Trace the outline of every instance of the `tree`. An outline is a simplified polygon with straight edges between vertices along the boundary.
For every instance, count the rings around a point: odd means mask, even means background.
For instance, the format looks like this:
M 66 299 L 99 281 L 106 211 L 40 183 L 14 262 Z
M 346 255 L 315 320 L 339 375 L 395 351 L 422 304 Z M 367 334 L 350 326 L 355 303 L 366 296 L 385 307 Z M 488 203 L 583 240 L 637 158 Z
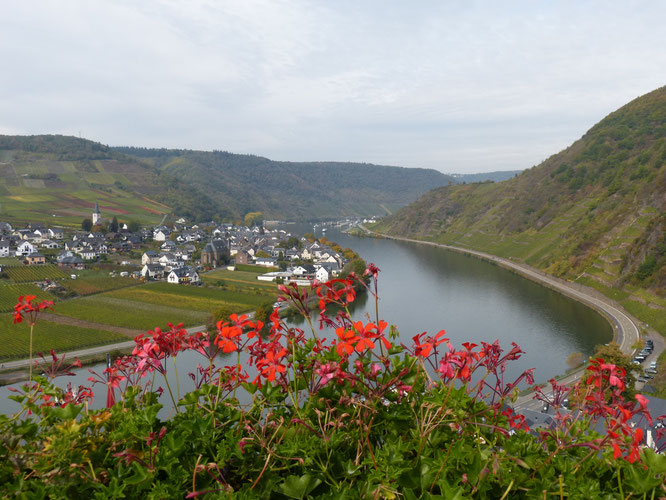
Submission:
M 567 359 L 567 365 L 571 368 L 576 368 L 582 365 L 584 361 L 584 356 L 579 352 L 573 352 Z
M 139 223 L 135 220 L 130 220 L 128 224 L 128 230 L 133 233 L 139 231 L 140 227 Z
M 233 314 L 233 310 L 227 306 L 222 306 L 212 311 L 206 323 L 206 330 L 210 333 L 216 332 L 216 326 L 219 321 L 228 321 L 231 314 Z
M 259 212 L 250 212 L 245 215 L 244 220 L 245 225 L 248 227 L 252 226 L 253 224 L 257 224 L 257 225 L 261 224 L 263 216 L 262 212 L 258 211 Z
M 254 317 L 255 321 L 260 321 L 266 325 L 268 324 L 269 318 L 273 311 L 273 302 L 268 302 L 259 306 L 255 311 Z
M 296 248 L 300 249 L 302 248 L 302 244 L 301 240 L 297 237 L 295 236 L 291 236 L 287 241 L 287 248 L 292 248 L 296 247 Z
M 355 252 L 351 249 L 349 248 L 345 248 L 342 252 L 343 257 L 344 257 L 349 260 L 351 260 L 355 258 L 356 256 Z
M 81 224 L 81 227 L 83 231 L 89 231 L 92 229 L 93 225 L 92 220 L 89 218 L 84 218 Z
M 363 273 L 364 273 L 367 267 L 366 263 L 363 259 L 359 258 L 355 258 L 346 264 L 341 271 L 340 276 L 341 278 L 345 278 L 353 272 L 360 279 L 368 280 L 368 277 L 363 277 Z
M 117 216 L 114 216 L 110 224 L 109 228 L 110 232 L 118 232 L 119 226 Z

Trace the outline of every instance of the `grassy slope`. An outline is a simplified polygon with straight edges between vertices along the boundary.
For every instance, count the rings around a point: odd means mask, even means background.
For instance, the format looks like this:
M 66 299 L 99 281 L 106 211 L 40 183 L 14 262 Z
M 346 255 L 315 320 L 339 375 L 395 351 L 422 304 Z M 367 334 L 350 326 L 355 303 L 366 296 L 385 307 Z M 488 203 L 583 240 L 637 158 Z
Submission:
M 605 118 L 570 147 L 515 178 L 502 183 L 472 184 L 435 189 L 376 226 L 375 230 L 484 250 L 501 256 L 516 258 L 553 274 L 590 285 L 615 298 L 637 316 L 666 335 L 666 86 L 637 99 Z M 654 265 L 647 268 L 645 263 L 654 260 Z
M 90 149 L 93 142 L 58 136 L 46 136 L 24 137 L 0 136 L 0 219 L 15 223 L 40 222 L 65 226 L 78 226 L 85 217 L 90 218 L 95 203 L 99 202 L 102 216 L 109 220 L 115 216 L 121 221 L 136 220 L 145 224 L 158 222 L 163 214 L 171 211 L 169 207 L 152 199 L 152 195 L 160 194 L 159 179 L 150 167 L 129 159 L 115 158 L 99 144 L 99 149 Z

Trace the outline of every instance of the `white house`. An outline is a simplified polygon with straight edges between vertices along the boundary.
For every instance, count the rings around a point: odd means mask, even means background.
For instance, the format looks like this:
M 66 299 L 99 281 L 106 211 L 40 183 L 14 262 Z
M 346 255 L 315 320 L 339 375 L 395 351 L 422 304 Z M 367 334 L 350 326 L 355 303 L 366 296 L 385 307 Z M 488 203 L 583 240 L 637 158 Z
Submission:
M 80 257 L 85 260 L 90 260 L 95 258 L 98 256 L 97 252 L 93 249 L 89 247 L 85 247 L 87 248 L 83 248 L 80 252 L 77 252 Z
M 36 252 L 36 249 L 34 245 L 28 241 L 24 241 L 18 245 L 15 255 L 18 257 L 24 257 L 31 254 Z
M 276 259 L 272 257 L 257 257 L 255 262 L 256 264 L 261 266 L 270 267 L 277 266 L 277 259 Z
M 142 259 L 141 261 L 142 265 L 152 264 L 156 263 L 156 262 L 159 258 L 158 253 L 153 250 L 148 250 L 142 255 Z
M 292 273 L 292 274 L 300 276 L 307 274 L 307 270 L 303 267 L 301 266 L 297 266 L 291 269 Z
M 155 230 L 153 234 L 153 239 L 156 241 L 165 241 L 169 238 L 170 234 L 170 233 L 167 229 L 163 229 L 161 228 L 156 230 Z
M 64 232 L 62 229 L 58 228 L 52 228 L 48 229 L 48 235 L 50 239 L 57 240 L 62 240 L 64 237 Z
M 9 243 L 5 241 L 0 241 L 0 258 L 5 257 L 9 257 L 10 253 L 10 250 Z
M 167 281 L 174 284 L 187 283 L 194 283 L 199 281 L 199 277 L 198 273 L 194 270 L 190 268 L 177 268 L 179 269 L 174 269 L 168 274 Z
M 317 269 L 315 273 L 315 278 L 320 282 L 326 282 L 330 279 L 328 270 L 322 266 Z
M 41 242 L 41 247 L 44 248 L 51 249 L 55 249 L 59 248 L 60 245 L 54 241 L 49 239 L 46 239 Z
M 148 278 L 153 278 L 157 279 L 163 277 L 164 273 L 164 268 L 158 264 L 145 264 L 141 270 L 141 276 Z

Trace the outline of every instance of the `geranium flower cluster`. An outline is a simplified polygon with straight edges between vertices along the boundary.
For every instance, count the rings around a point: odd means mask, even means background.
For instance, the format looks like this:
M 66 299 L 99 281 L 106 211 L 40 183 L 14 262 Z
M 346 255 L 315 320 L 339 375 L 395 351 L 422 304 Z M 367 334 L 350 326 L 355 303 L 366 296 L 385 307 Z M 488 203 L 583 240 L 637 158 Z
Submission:
M 191 498 L 211 492 L 234 491 L 238 487 L 260 488 L 262 478 L 273 470 L 289 471 L 281 491 L 295 498 L 307 497 L 306 489 L 325 479 L 335 485 L 337 468 L 346 479 L 364 467 L 377 476 L 399 456 L 406 455 L 409 465 L 398 473 L 408 483 L 428 480 L 426 491 L 432 491 L 448 460 L 455 461 L 450 455 L 469 453 L 464 465 L 470 467 L 484 455 L 476 473 L 465 472 L 458 485 L 473 497 L 480 489 L 484 477 L 501 476 L 498 470 L 521 470 L 535 482 L 542 469 L 556 462 L 576 471 L 587 458 L 601 455 L 612 464 L 633 464 L 643 460 L 644 435 L 636 421 L 652 422 L 645 397 L 625 400 L 625 370 L 599 359 L 592 360 L 579 383 L 566 386 L 551 380 L 549 388 L 533 386 L 534 397 L 555 407 L 554 425 L 532 430 L 514 404 L 520 390 L 534 385 L 532 368 L 509 380 L 506 367 L 525 353 L 514 343 L 506 352 L 497 341 L 453 344 L 446 332 L 413 334 L 411 343 L 400 344 L 396 330 L 378 316 L 378 268 L 371 264 L 362 276 L 352 275 L 307 287 L 280 284 L 278 301 L 301 314 L 311 329 L 309 333 L 288 323 L 276 306 L 265 325 L 248 315 L 233 314 L 216 324 L 213 332 L 189 332 L 180 324 L 152 330 L 136 337 L 132 355 L 118 358 L 100 374 L 93 372 L 90 381 L 107 387 L 107 410 L 100 422 L 126 411 L 125 403 L 149 405 L 168 391 L 174 410 L 183 413 L 174 417 L 192 437 L 207 432 L 227 441 L 213 452 L 204 445 L 191 469 Z M 111 455 L 138 474 L 159 474 L 161 448 L 186 449 L 167 425 L 136 436 L 132 447 L 114 441 Z M 25 394 L 34 412 L 85 403 L 93 394 L 82 386 L 55 393 L 39 380 Z M 189 374 L 196 388 L 181 399 L 179 387 L 174 391 L 166 374 L 177 369 L 176 358 L 183 351 L 199 352 L 202 362 Z M 375 297 L 375 317 L 354 320 L 350 311 L 360 289 Z M 529 432 L 537 438 L 520 442 L 516 448 L 531 449 L 539 460 L 528 461 L 511 454 L 512 438 L 526 437 Z M 53 353 L 50 368 L 42 368 L 49 378 L 72 370 Z M 251 474 L 233 487 L 233 468 L 246 459 Z M 205 475 L 220 486 L 218 490 L 199 490 L 196 483 Z M 289 447 L 291 440 L 313 448 L 312 456 L 301 456 L 298 446 Z M 327 464 L 343 447 L 345 456 L 336 469 Z M 489 494 L 507 498 L 514 481 Z M 301 472 L 305 464 L 321 466 L 321 473 Z M 393 494 L 393 475 L 385 480 L 387 498 Z M 228 462 L 214 461 L 208 453 L 223 452 Z M 161 375 L 167 388 L 154 387 L 156 375 Z M 604 422 L 605 432 L 597 435 L 593 425 Z M 427 448 L 431 462 L 420 461 Z M 404 478 L 419 470 L 418 480 Z M 318 311 L 319 329 L 311 314 Z M 445 484 L 454 484 L 450 472 Z
M 38 317 L 40 313 L 47 309 L 52 309 L 53 305 L 53 301 L 45 300 L 33 305 L 33 301 L 37 298 L 33 295 L 27 295 L 23 296 L 20 296 L 17 303 L 14 307 L 14 313 L 13 320 L 14 324 L 21 323 L 25 318 L 31 326 L 34 326 L 37 322 Z

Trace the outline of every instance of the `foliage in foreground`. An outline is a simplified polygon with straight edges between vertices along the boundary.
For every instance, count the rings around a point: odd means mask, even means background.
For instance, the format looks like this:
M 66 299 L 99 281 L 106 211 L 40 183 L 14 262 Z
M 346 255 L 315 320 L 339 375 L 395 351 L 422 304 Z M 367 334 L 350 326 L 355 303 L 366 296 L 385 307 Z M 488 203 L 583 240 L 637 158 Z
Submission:
M 666 457 L 641 447 L 642 431 L 630 425 L 630 419 L 649 418 L 644 397 L 624 401 L 624 369 L 595 359 L 580 384 L 570 389 L 553 383 L 548 396 L 539 388 L 535 396 L 558 408 L 554 427 L 529 431 L 522 416 L 514 414 L 508 405 L 516 396 L 519 381 L 532 383 L 531 370 L 510 382 L 503 379 L 507 363 L 522 356 L 518 345 L 505 353 L 497 343 L 465 344 L 458 350 L 441 333 L 416 335 L 411 346 L 392 344 L 396 336 L 379 317 L 364 323 L 350 319 L 346 306 L 355 299 L 354 285 L 363 281 L 354 276 L 303 289 L 281 286 L 281 298 L 305 316 L 313 335 L 285 325 L 274 310 L 266 336 L 264 324 L 236 314 L 217 324 L 218 335 L 189 334 L 179 325 L 137 337 L 133 355 L 119 359 L 103 375 L 93 374 L 92 381 L 107 386 L 107 408 L 91 412 L 86 405 L 93 392 L 85 387 L 58 389 L 51 384 L 54 377 L 69 368 L 53 353 L 51 367 L 12 397 L 24 405 L 18 415 L 0 417 L 0 481 L 7 496 L 113 498 L 198 498 L 423 498 L 549 498 L 655 498 L 665 495 Z M 180 351 L 199 351 L 203 362 L 192 375 L 197 388 L 181 398 L 165 377 Z M 311 300 L 319 300 L 321 325 L 333 328 L 336 339 L 328 339 L 312 324 L 308 310 Z M 158 419 L 161 401 L 175 404 L 176 414 L 168 420 Z M 219 353 L 238 353 L 235 364 L 218 367 L 215 363 Z M 377 269 L 370 264 L 368 291 L 377 298 Z M 598 435 L 591 426 L 602 421 L 607 432 Z M 558 410 L 565 397 L 574 411 Z M 334 318 L 326 314 L 331 305 L 338 311 Z M 163 379 L 165 390 L 155 387 Z

